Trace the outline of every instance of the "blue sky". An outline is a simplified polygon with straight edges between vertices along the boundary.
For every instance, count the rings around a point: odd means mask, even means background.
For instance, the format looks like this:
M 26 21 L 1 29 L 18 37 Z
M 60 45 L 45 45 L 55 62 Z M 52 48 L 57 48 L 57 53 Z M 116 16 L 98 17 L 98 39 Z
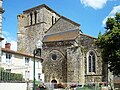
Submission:
M 120 12 L 120 0 L 4 0 L 3 3 L 3 8 L 5 9 L 5 13 L 3 15 L 3 37 L 5 38 L 4 42 L 7 41 L 13 43 L 13 45 L 16 45 L 17 37 L 17 33 L 18 29 L 17 26 L 18 24 L 17 19 L 17 15 L 20 14 L 25 10 L 41 4 L 45 4 L 49 6 L 51 8 L 57 12 L 61 15 L 66 17 L 80 24 L 81 26 L 80 28 L 83 32 L 84 33 L 94 37 L 97 37 L 99 32 L 101 31 L 103 34 L 105 30 L 104 27 L 104 25 L 107 17 L 111 16 L 112 17 L 114 16 L 116 12 Z

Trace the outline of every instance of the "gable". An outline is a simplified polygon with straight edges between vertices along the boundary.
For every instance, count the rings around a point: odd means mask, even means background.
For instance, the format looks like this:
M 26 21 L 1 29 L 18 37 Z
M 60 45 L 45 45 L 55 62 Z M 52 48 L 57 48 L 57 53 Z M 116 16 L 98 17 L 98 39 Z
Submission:
M 79 29 L 80 25 L 77 23 L 73 21 L 62 16 L 54 25 L 50 27 L 46 33 L 47 34 L 51 34 L 63 32 L 71 30 Z

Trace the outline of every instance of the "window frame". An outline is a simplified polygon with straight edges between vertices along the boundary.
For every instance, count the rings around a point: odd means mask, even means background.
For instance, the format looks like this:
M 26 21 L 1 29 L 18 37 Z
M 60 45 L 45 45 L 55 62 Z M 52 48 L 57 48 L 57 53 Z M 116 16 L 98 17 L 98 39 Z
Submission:
M 5 53 L 6 61 L 6 63 L 11 63 L 12 54 L 10 53 Z
M 29 66 L 30 60 L 30 58 L 28 57 L 26 57 L 24 58 L 25 62 L 25 66 Z
M 88 50 L 87 57 L 87 74 L 95 74 L 96 72 L 97 60 L 97 56 L 95 52 L 96 51 L 91 50 L 89 52 Z M 89 64 L 90 64 L 90 65 L 89 66 Z
M 51 59 L 54 61 L 55 61 L 59 58 L 58 57 L 56 53 L 52 53 L 51 55 Z

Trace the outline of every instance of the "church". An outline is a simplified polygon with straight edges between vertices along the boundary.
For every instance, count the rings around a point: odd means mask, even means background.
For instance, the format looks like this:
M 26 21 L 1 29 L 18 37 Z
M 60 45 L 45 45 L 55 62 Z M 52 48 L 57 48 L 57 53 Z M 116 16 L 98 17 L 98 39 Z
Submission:
M 84 84 L 92 82 L 102 82 L 103 78 L 107 76 L 103 73 L 103 66 L 102 62 L 101 53 L 97 46 L 96 47 L 95 43 L 97 39 L 91 36 L 84 34 L 80 29 L 80 24 L 77 23 L 59 14 L 45 4 L 43 4 L 23 11 L 23 12 L 24 13 L 17 16 L 18 20 L 18 34 L 17 32 L 18 37 L 18 41 L 17 43 L 18 47 L 18 51 L 25 53 L 33 54 L 33 52 L 36 47 L 35 45 L 40 41 L 44 44 L 42 44 L 41 56 L 44 60 L 42 64 L 43 66 L 43 70 L 45 82 L 52 83 L 50 82 L 61 83 L 73 83 Z

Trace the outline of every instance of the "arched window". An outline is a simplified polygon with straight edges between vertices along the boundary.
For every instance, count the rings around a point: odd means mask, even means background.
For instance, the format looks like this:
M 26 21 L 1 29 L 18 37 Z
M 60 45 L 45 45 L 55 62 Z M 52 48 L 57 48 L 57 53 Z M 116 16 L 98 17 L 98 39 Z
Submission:
M 88 72 L 96 72 L 96 57 L 94 52 L 92 51 L 91 50 L 88 54 L 87 59 L 88 59 L 87 62 L 88 60 L 87 64 L 88 68 Z

